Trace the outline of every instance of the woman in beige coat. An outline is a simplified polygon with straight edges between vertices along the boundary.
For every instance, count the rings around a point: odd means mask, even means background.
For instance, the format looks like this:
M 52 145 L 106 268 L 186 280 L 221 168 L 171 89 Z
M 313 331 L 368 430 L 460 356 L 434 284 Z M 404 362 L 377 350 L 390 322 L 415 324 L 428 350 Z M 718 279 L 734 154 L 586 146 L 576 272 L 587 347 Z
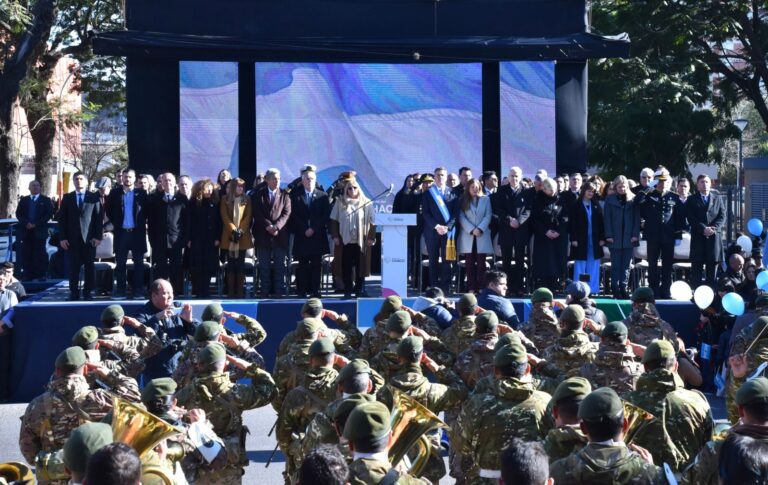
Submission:
M 375 228 L 373 223 L 374 215 L 374 208 L 370 201 L 362 192 L 356 179 L 352 179 L 346 183 L 343 194 L 336 199 L 330 215 L 330 229 L 335 245 L 342 247 L 342 275 L 344 282 L 345 298 L 351 297 L 353 285 L 353 271 L 355 276 L 354 283 L 354 292 L 356 297 L 367 296 L 364 290 L 364 279 L 366 275 L 363 262 L 376 240 Z
M 250 229 L 252 222 L 252 211 L 250 198 L 245 194 L 245 180 L 236 177 L 227 184 L 225 197 L 222 199 L 220 207 L 223 226 L 220 247 L 226 254 L 226 281 L 229 298 L 243 298 L 245 294 L 245 276 L 244 261 L 246 250 L 254 248 Z

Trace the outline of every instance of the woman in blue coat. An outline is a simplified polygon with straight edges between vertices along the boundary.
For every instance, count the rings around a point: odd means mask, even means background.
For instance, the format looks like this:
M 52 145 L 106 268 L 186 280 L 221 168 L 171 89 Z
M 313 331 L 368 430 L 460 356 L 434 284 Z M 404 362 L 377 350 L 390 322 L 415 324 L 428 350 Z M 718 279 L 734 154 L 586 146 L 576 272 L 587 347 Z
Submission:
M 581 187 L 579 199 L 570 206 L 569 231 L 571 246 L 570 253 L 574 260 L 574 280 L 579 279 L 582 274 L 589 274 L 589 284 L 591 293 L 596 294 L 600 291 L 600 261 L 603 255 L 604 235 L 603 213 L 596 196 L 598 192 L 597 184 L 593 182 L 588 182 Z

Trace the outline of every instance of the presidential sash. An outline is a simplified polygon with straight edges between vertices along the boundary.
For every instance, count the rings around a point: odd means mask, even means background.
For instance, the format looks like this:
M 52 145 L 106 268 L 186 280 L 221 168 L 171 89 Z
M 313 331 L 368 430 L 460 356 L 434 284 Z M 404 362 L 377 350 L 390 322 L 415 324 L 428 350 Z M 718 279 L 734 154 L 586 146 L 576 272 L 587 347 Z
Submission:
M 433 200 L 437 206 L 443 218 L 445 226 L 447 225 L 451 219 L 450 213 L 441 194 L 438 191 L 434 185 L 429 188 L 429 192 Z M 450 229 L 447 235 L 448 239 L 446 245 L 446 255 L 445 257 L 446 261 L 457 261 L 457 255 L 455 235 L 455 227 Z

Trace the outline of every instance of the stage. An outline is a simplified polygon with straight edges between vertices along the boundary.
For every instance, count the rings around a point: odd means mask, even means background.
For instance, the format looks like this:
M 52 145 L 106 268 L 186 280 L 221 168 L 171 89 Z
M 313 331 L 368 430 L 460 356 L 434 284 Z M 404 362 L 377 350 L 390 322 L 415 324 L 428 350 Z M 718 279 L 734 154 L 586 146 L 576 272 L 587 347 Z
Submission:
M 135 315 L 147 301 L 131 300 L 119 301 L 105 300 L 86 302 L 50 301 L 58 288 L 54 287 L 19 304 L 15 311 L 15 324 L 12 336 L 12 356 L 10 402 L 27 402 L 42 392 L 53 371 L 55 358 L 62 350 L 71 344 L 71 338 L 77 330 L 86 325 L 98 325 L 101 312 L 108 304 L 119 303 L 123 306 L 127 315 Z M 222 300 L 225 309 L 255 317 L 267 331 L 269 337 L 257 348 L 267 361 L 267 369 L 272 370 L 277 349 L 284 335 L 295 328 L 303 301 L 296 299 L 272 300 L 247 300 Z M 672 325 L 688 346 L 695 345 L 694 329 L 700 312 L 692 302 L 662 301 L 657 305 L 662 317 Z M 357 300 L 346 300 L 338 298 L 328 298 L 324 300 L 324 307 L 340 313 L 346 313 L 364 332 L 370 325 L 383 300 L 379 298 L 365 298 Z M 597 299 L 597 304 L 607 315 L 609 320 L 622 319 L 631 312 L 631 303 L 625 300 Z M 525 320 L 530 310 L 530 304 L 528 300 L 516 299 L 513 304 L 521 320 Z M 203 309 L 211 300 L 188 300 L 192 304 L 194 317 L 199 319 Z M 225 325 L 236 333 L 244 330 L 229 320 Z M 405 305 L 412 305 L 415 298 L 405 298 Z M 333 322 L 326 320 L 327 324 L 333 328 Z

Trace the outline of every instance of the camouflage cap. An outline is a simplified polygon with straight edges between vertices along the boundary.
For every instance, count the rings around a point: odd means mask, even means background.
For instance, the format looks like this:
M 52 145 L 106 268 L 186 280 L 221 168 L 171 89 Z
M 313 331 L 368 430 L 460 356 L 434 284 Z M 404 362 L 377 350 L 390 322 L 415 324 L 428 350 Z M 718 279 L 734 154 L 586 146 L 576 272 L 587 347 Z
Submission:
M 345 423 L 351 412 L 358 406 L 362 404 L 373 402 L 375 401 L 375 396 L 367 393 L 358 393 L 350 395 L 341 401 L 334 411 L 332 418 L 335 423 Z
M 402 305 L 402 301 L 400 297 L 395 295 L 393 295 L 386 298 L 382 303 L 381 307 L 380 312 L 387 314 L 390 314 L 401 309 Z
M 631 301 L 635 303 L 652 303 L 656 300 L 652 289 L 648 287 L 638 287 L 632 294 Z
M 404 334 L 408 329 L 411 325 L 411 318 L 410 314 L 402 310 L 398 310 L 391 314 L 388 319 L 386 326 L 386 332 L 395 332 L 400 334 Z
M 735 403 L 740 406 L 749 404 L 755 401 L 764 401 L 768 400 L 768 380 L 764 377 L 759 377 L 744 383 L 738 390 L 735 396 Z
M 621 321 L 613 321 L 606 324 L 603 328 L 600 334 L 601 337 L 612 337 L 617 336 L 626 338 L 628 335 L 628 330 L 625 324 Z
M 313 314 L 319 313 L 323 308 L 322 301 L 318 298 L 310 298 L 303 303 L 301 310 L 301 315 L 311 310 Z
M 201 320 L 206 321 L 219 321 L 221 318 L 224 310 L 220 302 L 212 302 L 205 307 L 203 311 L 201 316 Z
M 308 353 L 310 357 L 319 357 L 325 355 L 330 354 L 335 352 L 335 347 L 333 342 L 329 337 L 324 337 L 316 340 L 310 345 Z
M 397 348 L 397 355 L 403 357 L 409 357 L 415 354 L 422 353 L 424 349 L 423 342 L 423 338 L 416 336 L 408 336 L 399 342 Z
M 675 357 L 676 353 L 672 343 L 666 340 L 653 340 L 646 348 L 642 358 L 643 364 Z
M 552 397 L 552 399 L 555 403 L 566 398 L 579 397 L 583 398 L 593 391 L 590 382 L 586 379 L 582 377 L 572 377 L 565 380 L 558 385 Z
M 568 324 L 580 324 L 584 322 L 585 318 L 585 313 L 583 308 L 579 305 L 568 305 L 561 313 L 559 318 L 561 322 Z
M 106 307 L 102 312 L 100 317 L 100 321 L 104 324 L 110 324 L 119 323 L 124 319 L 125 314 L 124 310 L 121 305 L 113 304 Z
M 571 296 L 572 300 L 578 301 L 582 300 L 586 298 L 590 295 L 590 289 L 589 285 L 582 281 L 577 281 L 569 284 L 566 289 L 566 293 Z
M 494 367 L 506 367 L 515 364 L 523 363 L 528 361 L 527 353 L 525 348 L 522 343 L 514 342 L 500 348 L 495 354 L 494 359 Z
M 211 342 L 202 349 L 198 354 L 197 358 L 200 365 L 210 365 L 219 362 L 224 361 L 226 357 L 226 349 L 221 343 L 215 342 Z
M 87 326 L 82 328 L 76 332 L 72 339 L 72 345 L 84 347 L 94 342 L 99 339 L 99 334 L 97 328 L 93 326 Z
M 460 314 L 464 314 L 471 311 L 478 306 L 477 299 L 475 295 L 471 293 L 466 293 L 461 296 L 457 304 L 457 310 Z
M 532 293 L 531 298 L 531 303 L 546 302 L 553 302 L 553 295 L 551 291 L 547 288 L 538 288 Z
M 522 341 L 519 336 L 516 332 L 509 332 L 499 336 L 498 340 L 494 347 L 494 352 L 496 352 L 501 348 L 505 346 L 513 343 L 517 343 L 522 345 Z
M 338 383 L 342 382 L 354 375 L 361 374 L 370 374 L 371 370 L 368 362 L 363 359 L 358 358 L 352 360 L 341 369 L 338 374 L 336 381 Z
M 176 392 L 177 384 L 171 377 L 164 377 L 162 378 L 152 379 L 144 388 L 141 393 L 141 401 L 147 403 L 166 396 L 172 395 Z
M 475 319 L 475 323 L 476 333 L 479 334 L 494 333 L 498 326 L 499 322 L 498 317 L 495 312 L 486 310 L 477 315 Z
M 91 456 L 98 450 L 114 441 L 113 434 L 111 426 L 105 423 L 95 422 L 90 422 L 82 425 L 71 432 L 63 448 L 63 461 L 67 468 L 73 472 L 80 474 L 84 474 Z
M 55 366 L 56 368 L 65 372 L 71 372 L 83 366 L 86 362 L 86 356 L 84 350 L 78 346 L 74 346 L 66 349 L 58 355 L 55 361 Z
M 297 323 L 296 331 L 297 337 L 302 338 L 309 338 L 315 333 L 321 330 L 322 326 L 321 322 L 317 319 L 313 318 L 304 318 Z
M 344 428 L 343 436 L 353 443 L 362 440 L 377 440 L 387 435 L 391 431 L 390 422 L 390 413 L 388 409 L 384 404 L 374 401 L 374 402 L 359 404 L 350 414 Z
M 606 387 L 602 387 L 593 391 L 584 398 L 579 407 L 578 416 L 579 420 L 592 421 L 607 417 L 611 418 L 621 415 L 624 409 L 622 401 L 613 389 Z
M 209 321 L 211 320 L 203 322 L 195 328 L 194 339 L 197 342 L 201 342 L 212 341 L 216 339 L 220 334 L 222 330 L 221 324 L 215 321 Z

